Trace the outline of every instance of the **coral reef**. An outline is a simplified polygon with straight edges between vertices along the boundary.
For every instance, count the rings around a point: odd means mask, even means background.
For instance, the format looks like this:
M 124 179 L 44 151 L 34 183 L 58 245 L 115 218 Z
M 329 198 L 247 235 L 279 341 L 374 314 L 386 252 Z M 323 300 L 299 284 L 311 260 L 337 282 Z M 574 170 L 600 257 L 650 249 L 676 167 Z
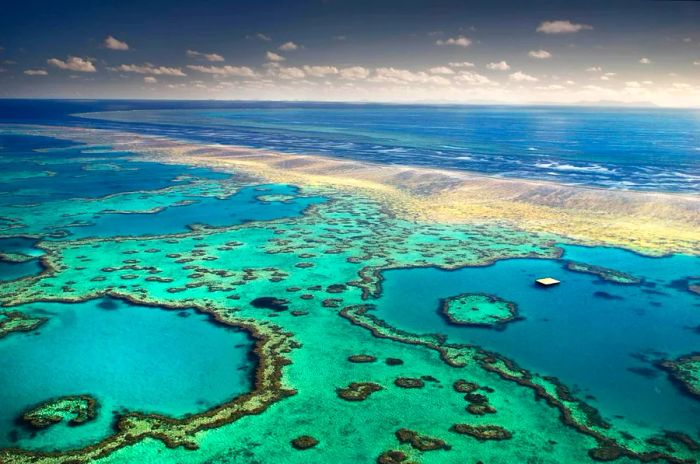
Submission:
M 304 450 L 315 447 L 320 442 L 312 436 L 307 435 L 303 435 L 296 438 L 291 441 L 293 447 L 298 450 Z
M 517 307 L 514 303 L 503 300 L 493 295 L 474 293 L 464 293 L 459 295 L 454 296 L 441 300 L 439 308 L 439 312 L 450 324 L 480 327 L 500 327 L 507 323 L 517 319 Z
M 431 451 L 440 449 L 447 450 L 452 448 L 443 440 L 436 438 L 427 436 L 406 428 L 398 429 L 395 434 L 400 443 L 409 443 L 414 448 L 421 451 Z
M 28 332 L 36 329 L 48 320 L 47 318 L 30 316 L 18 311 L 0 311 L 0 338 L 1 338 L 13 332 Z
M 375 383 L 369 382 L 352 382 L 346 387 L 337 389 L 336 392 L 339 397 L 347 401 L 363 401 L 375 392 L 382 390 L 383 387 Z
M 627 285 L 638 285 L 642 283 L 642 279 L 636 277 L 626 273 L 619 271 L 589 264 L 571 261 L 567 261 L 565 267 L 569 271 L 585 273 L 596 275 L 602 280 L 616 284 Z
M 455 424 L 449 429 L 452 431 L 459 434 L 472 436 L 473 437 L 480 441 L 493 440 L 506 440 L 511 438 L 512 434 L 507 430 L 502 427 L 494 425 L 481 425 L 459 424 Z
M 40 429 L 45 428 L 62 421 L 68 417 L 68 424 L 74 426 L 81 425 L 96 418 L 98 405 L 96 400 L 89 395 L 73 395 L 48 400 L 24 412 L 21 417 L 22 422 L 34 428 Z
M 668 373 L 670 378 L 685 391 L 696 398 L 700 398 L 700 352 L 682 356 L 674 360 L 665 360 L 656 364 Z

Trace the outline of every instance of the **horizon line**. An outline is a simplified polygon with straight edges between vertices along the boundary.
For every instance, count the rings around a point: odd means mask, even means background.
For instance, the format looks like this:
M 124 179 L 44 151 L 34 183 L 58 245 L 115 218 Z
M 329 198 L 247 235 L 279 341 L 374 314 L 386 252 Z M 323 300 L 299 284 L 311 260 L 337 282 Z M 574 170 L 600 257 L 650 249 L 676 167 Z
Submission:
M 441 101 L 415 101 L 347 100 L 315 100 L 291 99 L 287 100 L 279 99 L 227 99 L 145 98 L 124 98 L 118 97 L 106 98 L 92 97 L 88 98 L 72 97 L 10 97 L 2 96 L 0 101 L 20 100 L 43 101 L 116 101 L 149 102 L 209 102 L 232 103 L 293 103 L 326 104 L 364 105 L 421 106 L 477 106 L 560 107 L 590 107 L 615 108 L 664 109 L 700 110 L 700 107 L 692 106 L 669 106 L 646 102 L 631 103 L 610 101 L 565 103 L 549 102 L 456 102 L 452 103 Z

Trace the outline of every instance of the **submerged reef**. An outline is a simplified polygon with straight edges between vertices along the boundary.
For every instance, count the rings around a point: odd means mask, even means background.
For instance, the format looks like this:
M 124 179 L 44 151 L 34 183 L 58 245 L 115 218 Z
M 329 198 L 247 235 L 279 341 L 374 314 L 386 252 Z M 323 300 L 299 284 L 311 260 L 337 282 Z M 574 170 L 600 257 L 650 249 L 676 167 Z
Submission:
M 636 277 L 624 272 L 590 264 L 571 261 L 567 261 L 565 267 L 569 271 L 585 273 L 598 276 L 602 280 L 616 284 L 627 285 L 638 285 L 642 283 L 642 279 Z
M 659 362 L 658 366 L 667 372 L 672 380 L 685 391 L 696 398 L 700 400 L 700 352 L 682 356 L 674 360 L 667 360 Z
M 491 440 L 506 440 L 511 438 L 512 434 L 507 430 L 502 427 L 494 425 L 481 425 L 459 424 L 455 424 L 449 429 L 452 431 L 459 434 L 472 436 L 473 437 L 480 441 Z
M 47 318 L 30 316 L 18 311 L 0 311 L 0 338 L 1 338 L 13 332 L 29 332 L 36 329 L 48 320 Z
M 398 463 L 411 464 L 407 461 L 408 459 L 408 455 L 402 451 L 396 450 L 388 450 L 381 454 L 377 459 L 377 464 L 400 464 Z
M 450 323 L 456 325 L 462 325 L 480 327 L 500 327 L 504 324 L 517 319 L 517 307 L 514 303 L 501 299 L 497 296 L 477 293 L 464 293 L 459 295 L 454 296 L 441 300 L 439 310 L 440 314 Z
M 319 441 L 313 437 L 308 435 L 304 435 L 293 439 L 291 443 L 294 448 L 298 450 L 305 450 L 314 447 L 318 445 Z
M 336 392 L 339 397 L 347 401 L 363 401 L 369 397 L 373 393 L 383 389 L 383 386 L 370 382 L 352 382 L 346 387 L 337 389 Z
M 45 428 L 62 421 L 68 418 L 68 425 L 75 426 L 81 425 L 95 418 L 97 414 L 97 401 L 89 395 L 73 395 L 48 400 L 30 409 L 22 414 L 21 418 L 22 422 L 34 428 L 40 429 Z
M 424 435 L 412 430 L 405 428 L 403 428 L 396 431 L 396 436 L 400 443 L 409 443 L 414 448 L 421 451 L 431 451 L 441 449 L 446 450 L 450 450 L 451 448 L 444 440 Z
M 378 359 L 374 356 L 365 354 L 359 354 L 355 355 L 352 355 L 348 357 L 348 361 L 354 363 L 372 363 L 376 361 Z
M 400 388 L 411 389 L 422 388 L 425 386 L 425 382 L 421 379 L 418 378 L 400 377 L 394 380 L 394 384 Z

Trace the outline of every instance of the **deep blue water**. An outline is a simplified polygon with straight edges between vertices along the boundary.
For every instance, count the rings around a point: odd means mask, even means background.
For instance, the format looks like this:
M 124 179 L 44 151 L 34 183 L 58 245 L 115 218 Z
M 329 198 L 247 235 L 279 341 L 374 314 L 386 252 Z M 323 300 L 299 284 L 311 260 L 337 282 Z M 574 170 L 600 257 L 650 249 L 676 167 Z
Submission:
M 0 282 L 16 280 L 20 278 L 39 274 L 44 269 L 38 259 L 33 259 L 31 260 L 18 263 L 12 262 L 6 262 L 0 259 Z
M 0 282 L 5 281 L 9 281 L 40 273 L 44 269 L 38 259 L 43 253 L 43 251 L 33 247 L 39 240 L 20 237 L 10 237 L 4 238 L 0 237 L 0 253 L 8 253 L 19 254 L 35 258 L 20 263 L 12 262 L 6 262 L 0 256 Z
M 428 268 L 386 271 L 382 296 L 376 300 L 375 314 L 396 327 L 416 333 L 446 333 L 450 342 L 473 343 L 509 357 L 525 368 L 543 374 L 556 376 L 569 386 L 574 386 L 580 397 L 593 396 L 590 402 L 600 408 L 605 418 L 615 421 L 615 415 L 624 416 L 629 422 L 674 430 L 700 431 L 700 402 L 685 395 L 669 381 L 665 373 L 654 367 L 653 361 L 697 351 L 700 344 L 700 297 L 682 289 L 677 281 L 700 274 L 700 258 L 681 255 L 663 258 L 649 258 L 618 249 L 565 246 L 564 258 L 620 270 L 645 279 L 644 285 L 620 285 L 602 281 L 594 275 L 566 271 L 561 260 L 529 259 L 504 260 L 487 267 L 473 267 L 450 271 Z M 481 292 L 493 294 L 516 303 L 523 320 L 509 323 L 504 331 L 448 325 L 438 313 L 439 299 L 465 292 Z M 543 289 L 534 285 L 534 279 L 547 276 L 562 280 L 559 286 Z
M 700 112 L 693 110 L 547 107 L 375 105 L 304 103 L 228 102 L 30 101 L 0 100 L 0 121 L 33 123 L 66 124 L 119 129 L 184 138 L 211 143 L 223 143 L 294 152 L 328 155 L 388 164 L 403 164 L 467 170 L 495 176 L 550 180 L 598 187 L 662 191 L 700 192 Z M 107 115 L 91 114 L 91 118 L 110 118 L 106 120 L 77 118 L 70 114 L 118 111 Z

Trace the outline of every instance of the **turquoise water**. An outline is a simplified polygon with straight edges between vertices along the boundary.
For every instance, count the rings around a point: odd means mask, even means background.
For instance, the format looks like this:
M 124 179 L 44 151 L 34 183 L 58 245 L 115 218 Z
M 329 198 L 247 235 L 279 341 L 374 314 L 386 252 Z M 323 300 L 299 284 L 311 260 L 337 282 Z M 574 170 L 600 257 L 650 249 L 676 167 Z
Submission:
M 22 237 L 8 237 L 6 238 L 0 238 L 0 252 L 11 253 L 15 253 L 35 257 L 42 256 L 43 251 L 34 247 L 38 243 L 38 239 Z
M 90 237 L 121 236 L 138 236 L 180 233 L 187 231 L 189 225 L 205 225 L 215 227 L 229 226 L 252 221 L 261 221 L 298 216 L 311 205 L 326 201 L 321 197 L 295 197 L 283 202 L 277 201 L 261 201 L 256 198 L 261 195 L 298 195 L 298 189 L 287 185 L 261 185 L 253 187 L 245 187 L 233 195 L 224 199 L 213 197 L 200 197 L 192 195 L 183 195 L 182 200 L 194 202 L 186 205 L 168 207 L 156 213 L 104 213 L 93 216 L 89 224 L 66 228 L 70 231 L 70 239 Z
M 502 354 L 534 372 L 556 376 L 623 430 L 648 434 L 667 429 L 699 434 L 700 402 L 683 394 L 653 362 L 697 351 L 700 339 L 700 298 L 686 290 L 700 275 L 700 259 L 682 256 L 655 259 L 616 249 L 566 246 L 563 260 L 524 259 L 500 261 L 491 266 L 444 271 L 428 267 L 388 271 L 375 313 L 401 330 L 445 333 L 451 342 L 473 343 Z M 95 300 L 77 304 L 42 303 L 20 306 L 20 310 L 51 318 L 34 333 L 14 333 L 0 340 L 0 448 L 14 446 L 32 449 L 72 448 L 94 443 L 110 433 L 115 413 L 127 411 L 157 412 L 177 417 L 203 411 L 249 390 L 254 362 L 250 356 L 251 342 L 245 334 L 219 326 L 192 311 L 175 311 L 129 305 L 118 300 Z M 382 122 L 390 109 L 366 107 L 356 114 L 367 116 L 362 124 L 342 106 L 309 110 L 303 108 L 213 109 L 152 114 L 154 123 L 88 122 L 154 134 L 300 151 L 311 151 L 387 163 L 405 163 L 471 169 L 463 151 L 478 150 L 484 172 L 526 177 L 543 170 L 562 173 L 562 180 L 614 188 L 647 186 L 652 190 L 693 191 L 697 157 L 692 158 L 693 134 L 679 140 L 671 135 L 652 149 L 642 135 L 655 133 L 647 121 L 635 127 L 631 144 L 616 155 L 621 125 L 611 126 L 604 144 L 579 140 L 615 114 L 577 116 L 555 111 L 480 109 L 484 125 L 466 131 L 464 122 L 475 116 L 462 108 L 440 115 L 435 108 L 393 108 L 397 126 Z M 39 273 L 42 251 L 26 233 L 57 242 L 89 237 L 138 236 L 179 233 L 194 224 L 227 226 L 246 222 L 298 217 L 309 207 L 328 199 L 308 196 L 290 185 L 249 185 L 230 195 L 241 181 L 207 169 L 139 161 L 139 154 L 111 153 L 108 147 L 81 148 L 47 137 L 0 136 L 0 252 L 24 254 L 34 259 L 20 264 L 0 262 L 0 281 Z M 447 325 L 437 312 L 438 299 L 466 292 L 491 293 L 517 304 L 523 320 L 509 323 L 503 331 Z M 14 422 L 22 410 L 53 397 L 90 393 L 102 404 L 96 421 L 72 429 L 61 423 L 34 435 Z M 623 286 L 601 281 L 597 276 L 565 270 L 564 259 L 613 268 L 645 279 L 642 285 Z M 292 321 L 302 345 L 310 339 L 301 327 L 314 327 L 336 313 L 328 308 Z M 339 261 L 337 266 L 317 266 L 308 283 L 335 282 L 348 267 Z M 257 266 L 256 254 L 266 251 L 261 247 L 248 247 L 242 263 L 220 260 L 219 267 Z M 493 420 L 522 412 L 540 411 L 529 403 L 505 403 Z M 235 232 L 262 245 L 260 233 L 272 243 L 276 236 L 263 225 Z M 513 159 L 496 153 L 521 148 L 536 140 L 543 141 L 544 155 L 536 150 Z M 665 122 L 669 134 L 677 134 L 682 122 L 691 123 L 692 111 Z M 533 279 L 545 276 L 560 278 L 562 285 L 547 290 L 533 286 Z M 104 261 L 127 262 L 107 245 L 99 250 Z M 493 132 L 517 114 L 526 119 L 503 133 Z M 279 254 L 281 272 L 298 262 L 291 255 Z M 323 376 L 313 383 L 335 399 L 332 386 Z M 220 294 L 203 290 L 180 295 L 218 299 Z M 326 416 L 339 412 L 335 403 L 319 404 Z M 412 124 L 417 114 L 429 115 L 425 129 Z M 556 166 L 525 168 L 542 157 Z M 435 127 L 436 121 L 452 121 L 442 136 Z M 433 151 L 443 136 L 456 145 Z M 623 118 L 628 125 L 645 116 L 632 112 Z M 265 296 L 272 288 L 266 279 L 258 279 Z M 439 361 L 432 357 L 421 370 L 429 372 Z M 165 296 L 165 285 L 144 283 Z M 116 211 L 146 211 L 161 207 L 159 212 L 122 214 Z M 563 133 L 550 132 L 559 117 Z M 315 421 L 313 410 L 298 420 Z M 313 233 L 308 236 L 309 252 L 314 250 Z M 174 276 L 178 284 L 190 278 L 183 274 Z M 332 233 L 340 222 L 318 232 Z M 47 236 L 59 228 L 68 234 Z M 227 309 L 238 303 L 220 300 Z M 103 286 L 89 283 L 81 291 Z M 270 415 L 285 410 L 272 407 Z M 547 136 L 559 142 L 546 144 Z M 370 345 L 381 356 L 379 345 Z M 345 343 L 342 336 L 331 343 Z
M 85 147 L 73 147 L 75 144 L 53 138 L 0 133 L 0 181 L 4 183 L 0 196 L 0 207 L 14 205 L 29 205 L 43 201 L 79 198 L 98 198 L 124 192 L 161 189 L 183 183 L 177 178 L 184 175 L 208 179 L 221 179 L 228 176 L 208 169 L 143 161 L 136 161 L 124 159 L 129 153 L 103 152 L 98 153 L 84 152 Z
M 254 220 L 262 221 L 298 216 L 310 206 L 326 200 L 320 197 L 301 197 L 296 187 L 285 185 L 258 185 L 246 187 L 224 198 L 209 196 L 184 188 L 181 193 L 173 194 L 171 203 L 160 203 L 158 191 L 152 194 L 145 193 L 194 181 L 224 181 L 229 175 L 203 168 L 138 161 L 138 155 L 127 158 L 125 153 L 114 153 L 104 150 L 97 153 L 52 138 L 0 134 L 0 164 L 3 168 L 0 177 L 4 184 L 0 196 L 0 231 L 8 234 L 17 233 L 11 220 L 19 219 L 30 227 L 19 232 L 45 235 L 47 239 L 76 239 L 89 237 L 140 236 L 178 233 L 188 231 L 188 226 L 197 224 L 218 227 L 235 225 Z M 84 215 L 78 202 L 71 208 L 69 202 L 59 204 L 60 200 L 79 200 L 126 194 L 130 192 L 145 192 L 136 203 L 129 196 L 119 197 L 105 210 L 96 209 L 93 214 Z M 18 264 L 0 262 L 0 280 L 8 280 L 37 273 L 42 269 L 37 261 Z M 34 226 L 35 205 L 49 201 L 56 205 L 56 218 L 48 227 L 40 229 Z M 19 237 L 0 238 L 0 252 L 26 253 L 32 247 L 30 240 Z M 257 197 L 262 195 L 282 195 L 290 197 L 285 201 L 262 201 Z M 117 211 L 148 211 L 155 207 L 161 208 L 156 212 L 131 212 L 124 214 Z M 121 200 L 132 201 L 120 207 Z M 60 231 L 58 237 L 49 236 Z M 34 150 L 49 149 L 44 153 Z
M 44 269 L 38 259 L 43 253 L 43 251 L 34 247 L 39 240 L 22 237 L 8 237 L 6 238 L 0 238 L 0 253 L 11 253 L 34 257 L 34 259 L 18 263 L 5 261 L 0 258 L 0 281 L 9 281 L 32 275 L 36 275 Z
M 17 446 L 35 449 L 53 449 L 59 444 L 65 448 L 89 444 L 110 434 L 115 412 L 136 411 L 159 413 L 177 417 L 206 410 L 250 390 L 254 362 L 248 357 L 253 344 L 246 334 L 214 323 L 208 317 L 189 310 L 181 311 L 135 306 L 115 299 L 98 299 L 79 304 L 37 303 L 14 308 L 32 315 L 49 317 L 49 321 L 32 333 L 14 333 L 0 340 L 0 357 L 3 361 L 0 373 L 0 447 Z M 33 436 L 14 422 L 25 409 L 53 397 L 87 393 L 93 395 L 101 404 L 96 420 L 77 427 L 57 424 Z
M 38 260 L 35 259 L 19 263 L 0 261 L 0 281 L 10 281 L 24 277 L 39 274 L 44 268 Z
M 565 246 L 564 258 L 621 270 L 645 279 L 645 284 L 626 286 L 603 282 L 596 276 L 566 271 L 561 260 L 523 259 L 501 261 L 491 266 L 445 271 L 433 268 L 386 271 L 382 296 L 376 300 L 376 315 L 399 328 L 416 333 L 444 333 L 450 342 L 473 343 L 511 358 L 526 369 L 558 377 L 582 397 L 601 409 L 605 418 L 613 421 L 620 415 L 630 422 L 674 430 L 700 431 L 700 402 L 682 394 L 663 372 L 653 367 L 653 361 L 698 351 L 700 337 L 695 328 L 700 325 L 700 297 L 680 288 L 678 281 L 700 273 L 700 259 L 686 256 L 650 258 L 617 249 Z M 437 311 L 439 299 L 464 292 L 481 292 L 490 293 L 516 303 L 524 320 L 510 323 L 504 331 L 448 325 Z M 563 281 L 559 286 L 543 289 L 533 284 L 535 278 L 551 276 Z

